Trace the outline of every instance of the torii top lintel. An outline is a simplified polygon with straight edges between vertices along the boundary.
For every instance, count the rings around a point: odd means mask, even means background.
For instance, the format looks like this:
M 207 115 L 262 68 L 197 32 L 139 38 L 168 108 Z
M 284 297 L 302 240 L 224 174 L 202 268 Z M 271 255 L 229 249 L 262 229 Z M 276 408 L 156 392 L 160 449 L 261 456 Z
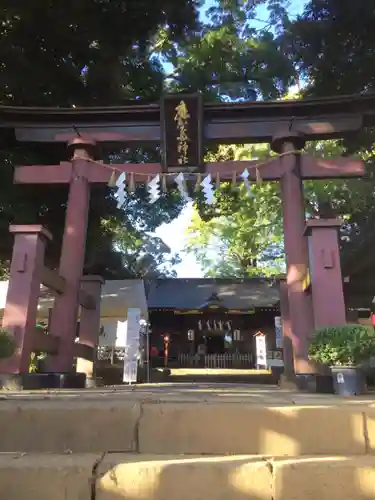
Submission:
M 339 137 L 350 132 L 358 131 L 361 127 L 375 125 L 375 94 L 344 96 L 329 98 L 297 100 L 236 103 L 202 103 L 202 122 L 201 131 L 205 141 L 221 143 L 244 143 L 270 142 L 280 128 L 285 128 L 291 124 L 308 139 L 315 140 Z M 116 107 L 58 108 L 37 108 L 0 106 L 0 128 L 14 129 L 17 141 L 26 142 L 68 142 L 76 135 L 75 127 L 82 133 L 99 142 L 106 143 L 159 143 L 163 141 L 163 133 L 161 122 L 164 104 L 172 96 L 166 96 L 160 104 L 135 105 Z M 173 97 L 180 100 L 188 98 L 184 93 Z

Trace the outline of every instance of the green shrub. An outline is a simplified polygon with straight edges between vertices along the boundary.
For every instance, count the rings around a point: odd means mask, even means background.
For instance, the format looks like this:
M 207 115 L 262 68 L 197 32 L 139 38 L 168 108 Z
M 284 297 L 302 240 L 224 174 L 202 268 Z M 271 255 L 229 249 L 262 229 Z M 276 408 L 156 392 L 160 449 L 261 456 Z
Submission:
M 354 366 L 359 365 L 373 356 L 375 356 L 375 333 L 373 328 L 357 324 L 347 324 L 347 325 L 328 327 L 317 330 L 313 335 L 309 350 L 309 357 L 319 363 L 334 366 Z
M 0 328 L 0 359 L 5 359 L 11 357 L 14 353 L 16 348 L 16 344 L 13 336 L 5 329 Z

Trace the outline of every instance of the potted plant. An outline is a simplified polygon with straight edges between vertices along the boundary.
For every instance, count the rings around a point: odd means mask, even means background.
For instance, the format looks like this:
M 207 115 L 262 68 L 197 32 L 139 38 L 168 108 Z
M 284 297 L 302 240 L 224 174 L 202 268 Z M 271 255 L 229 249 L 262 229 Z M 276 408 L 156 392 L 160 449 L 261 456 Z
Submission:
M 312 337 L 309 351 L 309 355 L 311 359 L 317 362 L 331 367 L 335 393 L 346 396 L 358 395 L 364 392 L 366 388 L 365 379 L 365 375 L 362 365 L 375 355 L 375 334 L 374 329 L 363 325 L 355 324 L 347 324 L 347 325 L 327 327 L 317 330 Z

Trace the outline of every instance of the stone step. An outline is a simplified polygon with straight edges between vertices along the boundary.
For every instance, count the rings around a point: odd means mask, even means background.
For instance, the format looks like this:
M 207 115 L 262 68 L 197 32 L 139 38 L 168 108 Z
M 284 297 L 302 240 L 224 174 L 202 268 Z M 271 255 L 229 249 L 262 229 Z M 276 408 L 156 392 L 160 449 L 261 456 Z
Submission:
M 279 381 L 280 375 L 279 371 L 248 369 L 225 369 L 203 368 L 171 368 L 170 374 L 166 379 L 167 382 L 172 383 L 210 383 L 214 384 L 219 383 L 243 383 L 254 384 L 277 385 Z
M 148 499 L 159 500 L 254 500 L 369 500 L 375 498 L 375 456 L 321 456 L 285 459 L 280 458 L 247 456 L 205 457 L 192 457 L 125 454 L 101 456 L 93 454 L 50 455 L 46 454 L 0 454 L 0 500 L 142 500 Z M 93 475 L 94 465 L 97 471 Z
M 141 399 L 129 399 L 129 393 L 121 398 L 86 399 L 16 400 L 0 400 L 0 452 L 73 453 L 98 453 L 107 451 L 167 454 L 211 455 L 216 454 L 242 454 L 284 456 L 321 455 L 359 455 L 375 451 L 375 407 L 370 404 L 303 405 L 259 404 L 232 402 L 160 401 L 149 399 L 144 395 Z
M 280 378 L 273 374 L 251 375 L 242 374 L 234 375 L 204 375 L 194 374 L 192 375 L 171 375 L 166 378 L 167 382 L 175 384 L 184 383 L 200 383 L 202 382 L 214 384 L 219 383 L 245 383 L 252 384 L 277 385 Z

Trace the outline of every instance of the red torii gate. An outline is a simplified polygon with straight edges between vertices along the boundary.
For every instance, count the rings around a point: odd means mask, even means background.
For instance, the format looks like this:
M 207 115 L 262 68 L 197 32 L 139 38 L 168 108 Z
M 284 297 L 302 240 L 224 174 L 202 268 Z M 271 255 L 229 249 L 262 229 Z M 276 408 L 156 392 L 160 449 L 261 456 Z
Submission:
M 70 371 L 74 354 L 71 339 L 75 334 L 80 288 L 85 251 L 90 189 L 91 183 L 108 183 L 112 174 L 112 167 L 95 161 L 97 157 L 95 140 L 101 142 L 133 142 L 162 143 L 168 151 L 168 139 L 174 126 L 173 116 L 168 125 L 165 117 L 182 99 L 186 102 L 192 97 L 192 104 L 188 111 L 193 118 L 188 125 L 188 136 L 196 139 L 196 157 L 188 165 L 200 165 L 201 174 L 219 174 L 222 181 L 232 180 L 233 172 L 240 174 L 247 168 L 250 175 L 249 180 L 256 180 L 257 162 L 247 161 L 211 163 L 201 165 L 203 139 L 221 143 L 269 142 L 279 156 L 270 158 L 261 168 L 261 176 L 263 181 L 280 181 L 284 218 L 285 249 L 287 264 L 287 275 L 282 300 L 287 298 L 290 317 L 283 332 L 290 338 L 293 348 L 295 372 L 303 374 L 312 371 L 307 356 L 309 334 L 315 326 L 345 323 L 345 309 L 342 287 L 337 234 L 337 221 L 323 220 L 305 221 L 302 181 L 309 179 L 324 179 L 361 177 L 365 173 L 362 161 L 346 159 L 324 160 L 301 154 L 305 139 L 313 140 L 337 137 L 373 123 L 372 115 L 367 113 L 375 101 L 374 96 L 346 96 L 332 99 L 224 104 L 203 104 L 200 97 L 182 95 L 173 98 L 168 104 L 114 108 L 42 109 L 0 107 L 3 121 L 0 125 L 14 128 L 16 139 L 25 142 L 62 142 L 70 140 L 71 160 L 57 165 L 37 165 L 16 167 L 14 182 L 20 184 L 59 183 L 70 184 L 65 227 L 59 270 L 59 274 L 65 281 L 65 293 L 56 298 L 50 325 L 51 334 L 60 337 L 59 351 L 53 362 L 53 369 L 58 372 Z M 165 158 L 163 164 L 134 164 L 116 165 L 116 172 L 135 173 L 135 181 L 144 182 L 145 175 L 151 176 L 165 172 L 176 162 L 175 153 L 172 149 L 171 161 Z M 305 283 L 310 266 L 311 294 L 307 292 Z M 16 373 L 21 370 L 15 357 L 11 370 Z M 81 134 L 78 138 L 72 123 L 76 124 Z M 12 318 L 8 316 L 7 326 L 12 328 Z M 22 335 L 29 335 L 24 327 Z
M 320 314 L 318 302 L 313 310 L 310 297 L 305 291 L 304 282 L 308 273 L 309 266 L 308 241 L 304 234 L 306 226 L 302 185 L 302 180 L 313 179 L 326 179 L 363 176 L 364 166 L 361 161 L 344 158 L 333 160 L 325 160 L 299 154 L 303 145 L 303 138 L 295 132 L 280 132 L 272 143 L 272 148 L 282 155 L 272 158 L 261 167 L 262 181 L 281 181 L 284 221 L 285 249 L 287 264 L 287 281 L 290 313 L 292 325 L 292 340 L 296 372 L 305 374 L 311 371 L 307 356 L 308 344 L 308 337 L 314 327 L 314 321 Z M 73 358 L 72 336 L 76 329 L 79 293 L 85 252 L 87 223 L 89 212 L 90 183 L 108 183 L 112 174 L 112 167 L 95 161 L 95 144 L 90 138 L 78 137 L 69 144 L 72 151 L 71 161 L 49 166 L 44 165 L 22 166 L 15 168 L 14 182 L 20 184 L 38 184 L 69 183 L 70 185 L 59 273 L 67 282 L 67 292 L 62 296 L 56 298 L 55 306 L 52 312 L 50 329 L 52 334 L 60 337 L 60 349 L 54 361 L 54 370 L 64 372 L 71 370 Z M 246 167 L 250 174 L 250 179 L 256 180 L 256 161 L 233 161 L 235 162 L 210 163 L 205 166 L 205 172 L 213 174 L 219 173 L 222 181 L 232 179 L 232 172 L 242 173 Z M 330 321 L 337 324 L 345 322 L 345 308 L 342 290 L 338 248 L 336 244 L 334 259 L 336 294 L 329 297 L 331 314 Z M 135 181 L 144 181 L 145 174 L 155 175 L 163 172 L 161 164 L 115 164 L 116 172 L 135 173 Z M 328 284 L 320 274 L 320 282 L 316 283 L 312 293 L 324 293 Z M 317 266 L 325 264 L 315 263 L 314 275 Z

